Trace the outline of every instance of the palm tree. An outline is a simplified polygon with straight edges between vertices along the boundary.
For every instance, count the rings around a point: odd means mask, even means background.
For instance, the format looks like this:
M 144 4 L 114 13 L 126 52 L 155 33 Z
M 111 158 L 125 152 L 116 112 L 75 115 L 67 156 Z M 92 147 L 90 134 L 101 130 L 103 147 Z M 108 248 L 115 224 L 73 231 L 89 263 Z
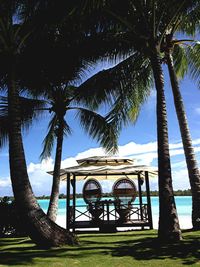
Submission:
M 199 209 L 200 201 L 200 173 L 197 162 L 195 156 L 194 149 L 192 145 L 192 141 L 185 111 L 183 101 L 180 90 L 177 75 L 184 76 L 188 68 L 188 64 L 189 59 L 186 57 L 191 57 L 191 53 L 187 54 L 187 50 L 191 51 L 190 47 L 185 43 L 195 43 L 195 40 L 187 39 L 180 40 L 174 38 L 175 32 L 178 30 L 184 31 L 189 34 L 194 34 L 196 29 L 199 25 L 198 25 L 200 14 L 200 2 L 196 1 L 191 8 L 181 15 L 177 14 L 177 19 L 175 19 L 173 24 L 168 28 L 168 32 L 163 39 L 162 48 L 163 53 L 164 51 L 164 62 L 167 64 L 171 83 L 174 100 L 175 107 L 182 139 L 183 145 L 187 166 L 191 188 L 192 194 L 192 219 L 193 229 L 197 230 L 200 229 L 200 213 Z M 175 67 L 174 65 L 173 54 L 175 58 Z M 193 68 L 193 72 L 197 70 L 197 68 Z
M 64 136 L 66 136 L 71 133 L 70 127 L 66 121 L 65 116 L 71 111 L 76 111 L 76 118 L 79 119 L 81 125 L 90 136 L 97 139 L 106 150 L 110 152 L 115 153 L 117 149 L 117 131 L 99 114 L 81 105 L 81 100 L 76 101 L 78 94 L 78 89 L 73 86 L 67 86 L 59 87 L 55 86 L 57 87 L 52 88 L 50 92 L 46 96 L 49 100 L 44 102 L 46 102 L 46 107 L 39 110 L 46 110 L 53 114 L 49 123 L 48 132 L 44 140 L 44 146 L 43 150 L 41 154 L 41 159 L 44 159 L 50 156 L 51 154 L 54 142 L 56 139 L 56 146 L 55 161 L 53 175 L 53 181 L 49 205 L 47 214 L 49 218 L 53 221 L 55 221 L 57 216 L 59 193 L 60 175 L 61 160 L 62 154 L 63 140 Z
M 200 230 L 200 212 L 199 208 L 200 204 L 200 173 L 195 155 L 190 132 L 184 107 L 184 105 L 179 86 L 179 84 L 174 67 L 173 58 L 171 52 L 165 53 L 171 82 L 174 101 L 177 116 L 182 139 L 183 145 L 187 166 L 192 195 L 192 222 L 194 230 Z
M 84 107 L 86 105 L 81 105 L 81 100 L 76 101 L 79 89 L 73 86 L 63 86 L 61 87 L 56 87 L 44 95 L 49 99 L 47 100 L 40 100 L 21 97 L 20 96 L 21 119 L 22 126 L 24 130 L 29 130 L 32 123 L 42 112 L 47 111 L 54 114 L 49 123 L 49 130 L 44 140 L 44 147 L 41 155 L 41 159 L 45 159 L 51 155 L 51 154 L 55 139 L 56 141 L 56 151 L 53 175 L 53 181 L 50 200 L 47 215 L 52 221 L 56 221 L 58 206 L 59 192 L 61 159 L 62 153 L 63 137 L 71 133 L 71 130 L 65 119 L 66 113 L 72 111 L 76 111 L 76 118 L 80 119 L 80 124 L 91 137 L 96 138 L 109 153 L 115 153 L 117 149 L 117 131 L 107 122 L 105 118 L 93 111 Z M 8 134 L 8 101 L 6 97 L 0 97 L 0 140 L 1 144 L 0 147 L 7 144 Z
M 108 1 L 101 4 L 98 0 L 97 8 L 104 19 L 99 19 L 95 26 L 100 31 L 104 29 L 104 24 L 109 29 L 114 41 L 118 38 L 119 42 L 123 47 L 116 49 L 118 53 L 126 55 L 126 60 L 114 67 L 100 73 L 86 82 L 83 86 L 88 87 L 92 87 L 100 93 L 99 83 L 103 82 L 102 86 L 105 90 L 111 90 L 116 87 L 117 82 L 119 87 L 126 93 L 126 89 L 130 86 L 128 93 L 129 95 L 131 90 L 139 90 L 137 75 L 145 68 L 141 61 L 145 62 L 147 70 L 150 66 L 154 78 L 157 95 L 157 125 L 158 147 L 159 188 L 160 211 L 159 224 L 159 228 L 158 235 L 161 240 L 166 241 L 181 239 L 181 234 L 173 192 L 171 170 L 168 140 L 168 135 L 166 105 L 164 91 L 164 79 L 161 66 L 162 62 L 162 42 L 168 32 L 168 29 L 174 25 L 181 16 L 182 12 L 194 4 L 190 1 L 179 3 L 179 1 L 170 1 L 166 3 L 162 1 L 133 1 L 123 1 L 123 4 L 118 1 Z M 117 121 L 118 118 L 124 119 L 124 112 L 119 113 L 119 100 L 110 115 Z M 125 88 L 123 82 L 119 85 L 121 78 L 124 82 L 124 76 L 128 78 L 125 82 Z M 113 50 L 109 53 L 112 56 L 118 54 Z M 139 60 L 141 64 L 141 68 L 137 68 Z M 108 77 L 113 77 L 114 81 L 110 81 Z M 145 86 L 141 89 L 144 93 Z M 129 78 L 133 79 L 131 84 Z M 131 71 L 132 75 L 127 72 Z
M 141 62 L 144 58 L 139 53 L 132 56 L 128 63 L 129 63 L 126 69 L 126 64 L 123 62 L 112 68 L 104 71 L 87 80 L 82 86 L 85 90 L 86 87 L 96 90 L 98 96 L 103 88 L 106 91 L 116 89 L 115 93 L 119 95 L 115 102 L 113 107 L 108 116 L 111 122 L 119 128 L 119 131 L 123 126 L 123 122 L 127 124 L 129 119 L 136 119 L 141 105 L 146 99 L 150 92 L 150 87 L 152 83 L 152 67 L 149 60 Z M 159 94 L 160 100 L 157 105 L 157 114 L 159 122 L 158 127 L 158 136 L 160 137 L 158 140 L 159 171 L 160 221 L 160 227 L 159 238 L 163 240 L 163 241 L 176 240 L 180 237 L 180 232 L 172 188 L 170 161 L 167 130 L 166 105 L 164 99 L 163 77 L 160 67 L 159 72 L 161 80 L 159 84 L 157 81 L 157 86 L 162 84 L 162 93 Z M 168 228 L 168 234 L 164 235 Z M 159 111 L 162 106 L 163 112 Z M 168 169 L 165 170 L 167 163 Z M 170 232 L 172 228 L 174 232 Z M 111 80 L 110 77 L 114 77 Z
M 65 243 L 73 244 L 76 241 L 73 235 L 57 225 L 49 219 L 39 206 L 33 193 L 28 176 L 24 152 L 21 131 L 21 126 L 20 103 L 19 97 L 20 67 L 20 57 L 23 52 L 27 41 L 34 33 L 35 29 L 26 16 L 23 18 L 19 15 L 22 9 L 21 8 L 25 1 L 16 1 L 7 0 L 1 1 L 0 8 L 0 51 L 1 65 L 0 69 L 1 85 L 8 90 L 8 109 L 9 123 L 8 127 L 9 133 L 9 153 L 10 171 L 13 191 L 15 198 L 18 210 L 27 229 L 29 235 L 36 244 L 47 247 L 50 246 L 56 246 Z
M 173 47 L 175 46 L 175 53 L 178 54 L 176 58 L 176 64 L 178 63 L 179 68 L 179 72 L 184 72 L 187 68 L 184 63 L 181 66 L 180 57 L 183 53 L 180 46 L 178 52 L 176 47 L 186 41 L 190 42 L 194 40 L 173 40 L 174 33 L 178 27 L 190 34 L 194 33 L 196 27 L 198 27 L 200 7 L 199 9 L 199 1 L 194 1 L 196 2 L 187 3 L 188 7 L 184 5 L 185 3 L 180 4 L 180 6 L 175 6 L 176 11 L 172 13 L 174 16 L 172 22 L 170 17 L 170 13 L 165 13 L 165 18 L 170 22 L 163 33 L 163 35 L 160 52 L 165 52 L 165 60 L 167 63 L 169 70 L 172 86 L 174 96 L 174 100 L 180 127 L 187 164 L 192 192 L 193 204 L 193 210 L 192 214 L 193 228 L 198 230 L 199 226 L 199 222 L 200 214 L 199 210 L 200 192 L 200 179 L 198 166 L 195 157 L 186 117 L 184 109 L 183 103 L 178 85 L 178 81 L 174 70 L 172 56 Z M 194 73 L 196 73 L 197 68 L 194 68 Z M 192 62 L 193 68 L 195 64 Z M 185 56 L 184 59 L 185 62 Z
M 53 223 L 44 213 L 39 206 L 33 194 L 31 186 L 28 177 L 22 140 L 21 131 L 21 119 L 22 121 L 20 106 L 20 87 L 27 89 L 32 88 L 32 94 L 38 94 L 35 90 L 36 85 L 39 87 L 39 94 L 41 94 L 49 83 L 54 83 L 69 80 L 79 76 L 80 69 L 85 66 L 85 62 L 81 58 L 79 61 L 79 53 L 74 53 L 73 45 L 77 45 L 77 40 L 81 37 L 83 39 L 85 35 L 83 32 L 77 39 L 77 30 L 76 33 L 71 24 L 65 21 L 65 25 L 64 30 L 70 29 L 70 33 L 66 33 L 70 39 L 71 51 L 66 50 L 66 38 L 62 39 L 61 32 L 57 26 L 53 25 L 46 32 L 46 20 L 44 27 L 44 32 L 38 27 L 38 20 L 33 20 L 29 22 L 30 17 L 17 15 L 20 11 L 23 3 L 17 2 L 16 7 L 12 1 L 5 1 L 1 3 L 2 5 L 2 18 L 0 21 L 0 36 L 1 58 L 3 63 L 0 68 L 2 85 L 8 90 L 8 109 L 9 123 L 8 127 L 9 133 L 9 149 L 11 178 L 13 190 L 17 205 L 24 222 L 26 222 L 29 235 L 39 246 L 56 246 L 65 243 L 71 244 L 76 241 L 75 237 L 64 229 Z M 100 140 L 105 147 L 109 144 L 108 137 L 112 135 L 111 128 L 102 129 L 107 126 L 100 115 L 95 117 L 101 123 L 101 127 L 97 129 L 97 125 L 91 112 L 80 108 L 80 118 L 85 128 L 86 122 L 89 127 L 88 131 L 95 137 Z M 35 53 L 37 50 L 37 45 L 42 38 L 41 46 L 39 50 L 41 57 L 44 61 L 38 62 L 38 57 L 35 61 Z M 57 63 L 61 58 L 63 63 L 52 67 L 52 63 L 56 58 L 59 53 L 59 57 Z M 71 64 L 69 73 L 64 69 L 63 64 L 66 60 L 66 56 L 69 65 Z M 60 36 L 63 42 L 59 42 L 59 52 L 55 43 L 51 44 L 52 39 L 57 42 Z M 42 15 L 38 12 L 36 17 L 44 21 L 44 9 Z M 88 52 L 84 55 L 86 59 L 91 57 Z M 100 138 L 105 136 L 105 132 L 107 135 L 104 141 Z M 1 131 L 2 135 L 5 139 L 5 132 Z M 76 36 L 76 40 L 72 37 L 72 33 Z M 35 21 L 36 24 L 35 29 L 33 26 Z M 31 12 L 36 9 L 31 8 Z M 53 56 L 53 61 L 49 55 Z M 63 51 L 69 51 L 63 54 Z M 37 73 L 37 80 L 35 78 Z

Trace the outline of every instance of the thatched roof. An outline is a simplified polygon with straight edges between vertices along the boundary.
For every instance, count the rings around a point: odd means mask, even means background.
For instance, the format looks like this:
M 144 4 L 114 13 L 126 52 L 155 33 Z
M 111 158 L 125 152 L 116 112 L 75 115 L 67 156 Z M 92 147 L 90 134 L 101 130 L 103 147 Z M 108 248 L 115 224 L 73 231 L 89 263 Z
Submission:
M 157 169 L 150 166 L 144 165 L 135 165 L 133 160 L 127 158 L 107 157 L 90 157 L 86 158 L 77 160 L 78 164 L 77 166 L 70 167 L 62 169 L 60 174 L 61 180 L 66 180 L 68 174 L 70 173 L 71 177 L 76 174 L 76 180 L 83 180 L 90 177 L 94 177 L 99 180 L 110 179 L 117 179 L 123 176 L 127 176 L 131 178 L 135 178 L 140 173 L 142 177 L 145 171 L 149 172 L 150 176 L 157 176 Z M 51 174 L 54 172 L 49 172 L 47 173 Z

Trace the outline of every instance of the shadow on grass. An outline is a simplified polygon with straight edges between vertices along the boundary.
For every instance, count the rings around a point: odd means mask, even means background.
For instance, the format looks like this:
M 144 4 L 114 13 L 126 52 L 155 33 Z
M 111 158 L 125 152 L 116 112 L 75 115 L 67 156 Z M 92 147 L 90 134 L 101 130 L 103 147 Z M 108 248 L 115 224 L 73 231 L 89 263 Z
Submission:
M 137 236 L 137 237 L 141 236 L 139 237 L 146 236 L 152 236 L 152 232 L 141 232 L 140 234 L 137 232 L 132 231 L 129 231 L 120 233 L 119 232 L 115 233 L 108 233 L 94 232 L 90 233 L 90 232 L 79 233 L 77 234 L 81 237 L 87 238 L 91 238 L 95 236 L 100 237 L 106 237 L 104 238 L 112 237 L 112 238 L 116 236 L 117 237 L 125 237 L 123 238 L 129 237 L 133 237 Z
M 39 249 L 28 239 L 10 239 L 6 241 L 5 239 L 0 239 L 0 248 L 4 248 L 0 252 L 0 264 L 13 265 L 34 264 L 37 257 L 37 261 L 42 262 L 45 258 L 46 262 L 52 261 L 52 258 L 57 259 L 60 261 L 67 259 L 78 259 L 90 257 L 98 257 L 98 255 L 106 255 L 112 257 L 131 257 L 135 260 L 140 261 L 162 259 L 169 259 L 174 260 L 179 259 L 182 264 L 189 265 L 199 262 L 200 256 L 200 231 L 198 234 L 187 232 L 184 240 L 177 244 L 161 245 L 156 238 L 155 233 L 147 234 L 145 237 L 143 232 L 141 232 L 141 236 L 138 232 L 135 236 L 132 232 L 130 235 L 116 234 L 110 235 L 103 234 L 84 236 L 80 235 L 81 246 L 71 247 L 66 246 L 61 248 L 57 248 L 46 250 Z
M 200 262 L 200 241 L 199 237 L 194 237 L 183 240 L 179 243 L 174 244 L 162 245 L 159 243 L 157 239 L 153 238 L 146 238 L 141 240 L 140 242 L 134 243 L 130 241 L 126 241 L 117 248 L 112 252 L 112 256 L 116 257 L 131 256 L 137 260 L 142 260 L 165 259 L 174 259 L 172 260 L 180 259 L 182 262 L 182 264 L 189 265 Z

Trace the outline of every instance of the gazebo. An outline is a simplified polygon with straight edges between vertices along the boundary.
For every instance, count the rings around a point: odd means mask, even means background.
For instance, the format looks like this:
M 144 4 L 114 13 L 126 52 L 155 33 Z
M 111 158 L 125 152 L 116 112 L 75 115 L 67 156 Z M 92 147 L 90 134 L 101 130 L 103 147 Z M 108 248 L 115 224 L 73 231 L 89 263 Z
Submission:
M 152 167 L 144 165 L 136 165 L 133 160 L 127 158 L 107 157 L 91 157 L 77 160 L 78 165 L 62 169 L 60 174 L 61 180 L 66 180 L 67 184 L 66 217 L 67 215 L 66 226 L 67 230 L 74 230 L 80 228 L 98 228 L 101 230 L 107 230 L 116 229 L 116 227 L 137 227 L 153 229 L 151 204 L 149 182 L 149 176 L 157 176 L 157 170 Z M 102 180 L 106 180 L 107 179 L 115 181 L 113 188 L 113 198 L 102 198 L 101 195 L 102 190 L 101 185 Z M 79 205 L 76 200 L 76 181 L 85 181 L 83 194 L 86 203 Z M 70 192 L 70 183 L 72 186 L 72 192 Z M 137 195 L 137 202 L 135 200 Z

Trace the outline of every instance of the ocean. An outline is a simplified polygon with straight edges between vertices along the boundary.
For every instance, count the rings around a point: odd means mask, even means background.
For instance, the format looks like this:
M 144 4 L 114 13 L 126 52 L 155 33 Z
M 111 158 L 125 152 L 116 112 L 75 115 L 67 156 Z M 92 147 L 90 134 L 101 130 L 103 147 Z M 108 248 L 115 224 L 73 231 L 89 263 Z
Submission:
M 179 219 L 180 225 L 182 229 L 188 229 L 192 227 L 191 219 L 192 205 L 192 200 L 191 196 L 176 196 L 175 198 Z M 65 227 L 66 223 L 66 200 L 64 199 L 60 199 L 59 202 L 59 207 L 58 214 L 57 223 L 62 226 Z M 153 220 L 153 226 L 156 230 L 158 227 L 159 205 L 158 198 L 158 197 L 151 197 L 152 212 Z M 39 203 L 42 209 L 46 212 L 48 207 L 49 200 L 44 199 L 42 200 L 38 200 Z M 85 203 L 83 199 L 79 197 L 76 201 L 76 205 L 78 206 L 82 206 L 84 207 L 80 207 L 81 211 L 85 211 L 85 206 L 84 208 Z M 137 197 L 134 202 L 135 204 L 139 203 Z M 143 202 L 146 203 L 146 199 L 147 198 L 143 197 Z M 111 199 L 109 198 L 102 198 L 105 199 Z

